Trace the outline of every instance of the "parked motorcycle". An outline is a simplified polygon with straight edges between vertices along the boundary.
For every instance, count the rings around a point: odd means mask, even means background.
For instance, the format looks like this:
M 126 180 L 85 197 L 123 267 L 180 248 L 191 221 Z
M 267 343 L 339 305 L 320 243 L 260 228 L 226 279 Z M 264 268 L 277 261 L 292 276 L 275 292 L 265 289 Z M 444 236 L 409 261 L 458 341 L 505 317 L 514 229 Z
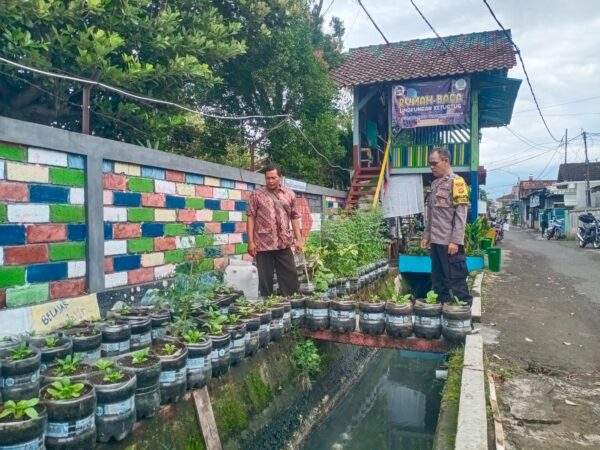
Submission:
M 553 239 L 557 240 L 562 238 L 564 235 L 563 229 L 563 225 L 564 219 L 558 219 L 554 218 L 550 223 L 547 232 L 547 236 L 546 236 L 548 240 Z
M 596 217 L 590 213 L 579 215 L 578 220 L 583 223 L 578 229 L 577 237 L 578 239 L 578 244 L 580 248 L 584 248 L 590 242 L 596 249 L 600 248 L 600 218 Z
M 495 222 L 496 236 L 495 241 L 495 245 L 499 244 L 503 239 L 504 237 L 504 220 L 500 219 L 499 219 Z

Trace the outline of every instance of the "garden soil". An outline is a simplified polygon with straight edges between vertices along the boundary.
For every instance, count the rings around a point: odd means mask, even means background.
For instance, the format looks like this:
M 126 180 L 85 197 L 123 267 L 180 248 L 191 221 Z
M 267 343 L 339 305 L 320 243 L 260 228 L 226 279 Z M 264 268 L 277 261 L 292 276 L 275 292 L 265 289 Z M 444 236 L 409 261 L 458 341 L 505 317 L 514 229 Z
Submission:
M 541 449 L 600 449 L 600 250 L 578 248 L 575 241 L 545 241 L 536 233 L 513 228 L 508 232 L 502 246 L 503 257 L 501 273 L 485 273 L 482 300 L 482 326 L 487 362 L 495 376 L 502 414 L 506 449 Z

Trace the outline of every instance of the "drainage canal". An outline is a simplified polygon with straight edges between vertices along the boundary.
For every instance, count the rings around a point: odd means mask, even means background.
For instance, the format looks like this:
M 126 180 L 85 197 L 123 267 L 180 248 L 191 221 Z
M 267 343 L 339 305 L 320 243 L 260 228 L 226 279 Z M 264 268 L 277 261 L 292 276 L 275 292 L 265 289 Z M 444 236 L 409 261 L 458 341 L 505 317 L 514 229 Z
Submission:
M 371 362 L 363 375 L 323 422 L 309 437 L 302 446 L 304 450 L 377 450 L 431 449 L 437 424 L 443 383 L 435 379 L 435 372 L 440 366 L 444 358 L 443 354 L 422 353 L 394 350 L 383 350 L 380 355 Z

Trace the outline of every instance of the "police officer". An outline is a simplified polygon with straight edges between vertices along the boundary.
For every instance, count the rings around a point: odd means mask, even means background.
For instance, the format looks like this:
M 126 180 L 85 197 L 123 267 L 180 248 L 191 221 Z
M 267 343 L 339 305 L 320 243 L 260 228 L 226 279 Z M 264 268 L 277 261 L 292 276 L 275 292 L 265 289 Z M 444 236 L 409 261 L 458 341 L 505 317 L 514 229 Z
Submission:
M 464 242 L 465 226 L 469 204 L 467 185 L 463 178 L 453 173 L 450 163 L 450 153 L 446 148 L 436 147 L 429 153 L 429 163 L 432 174 L 436 177 L 431 186 L 431 193 L 426 209 L 426 224 L 424 236 L 421 242 L 421 249 L 431 248 L 432 270 L 432 288 L 438 295 L 438 300 L 442 302 L 452 301 L 454 296 L 470 305 L 473 300 L 469 293 L 466 279 L 468 275 L 464 250 Z

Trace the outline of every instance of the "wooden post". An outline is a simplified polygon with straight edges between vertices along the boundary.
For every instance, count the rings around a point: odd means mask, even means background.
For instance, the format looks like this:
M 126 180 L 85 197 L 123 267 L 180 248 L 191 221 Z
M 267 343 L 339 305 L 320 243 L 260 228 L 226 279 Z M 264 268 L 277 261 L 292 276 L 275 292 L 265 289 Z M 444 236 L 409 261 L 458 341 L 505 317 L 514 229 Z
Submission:
M 207 388 L 205 385 L 202 389 L 194 389 L 192 392 L 197 417 L 207 450 L 222 450 L 221 444 Z

